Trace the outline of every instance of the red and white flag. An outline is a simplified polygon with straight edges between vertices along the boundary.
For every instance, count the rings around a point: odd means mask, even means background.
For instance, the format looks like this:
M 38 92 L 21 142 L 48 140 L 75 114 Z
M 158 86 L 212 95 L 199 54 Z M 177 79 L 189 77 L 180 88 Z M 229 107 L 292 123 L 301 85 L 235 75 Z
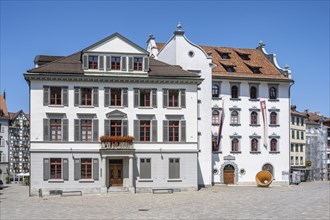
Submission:
M 219 117 L 219 124 L 218 131 L 217 144 L 217 148 L 220 149 L 220 143 L 222 132 L 223 123 L 224 119 L 224 98 L 222 101 L 222 107 Z
M 264 101 L 260 101 L 262 115 L 263 121 L 263 133 L 264 139 L 263 137 L 264 143 L 264 147 L 267 149 L 267 122 L 266 107 L 266 102 Z

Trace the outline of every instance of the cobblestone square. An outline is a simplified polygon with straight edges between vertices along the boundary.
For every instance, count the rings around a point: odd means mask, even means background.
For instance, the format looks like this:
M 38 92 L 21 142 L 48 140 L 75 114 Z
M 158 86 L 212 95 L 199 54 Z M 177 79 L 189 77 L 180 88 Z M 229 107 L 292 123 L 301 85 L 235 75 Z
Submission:
M 330 219 L 330 182 L 307 182 L 299 185 L 281 186 L 275 186 L 268 188 L 261 188 L 250 186 L 216 186 L 205 188 L 195 192 L 178 192 L 171 194 L 120 194 L 98 195 L 69 196 L 63 197 L 58 196 L 36 197 L 28 197 L 28 187 L 16 184 L 12 184 L 0 191 L 0 208 L 1 214 L 0 218 L 5 220 L 10 219 Z

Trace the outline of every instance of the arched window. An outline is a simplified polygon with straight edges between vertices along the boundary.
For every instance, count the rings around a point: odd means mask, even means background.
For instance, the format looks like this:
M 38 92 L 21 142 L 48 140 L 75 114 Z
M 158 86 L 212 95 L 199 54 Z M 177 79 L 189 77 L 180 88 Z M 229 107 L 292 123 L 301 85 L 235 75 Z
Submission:
M 231 98 L 238 98 L 238 87 L 235 85 L 234 84 L 231 88 Z
M 277 113 L 275 112 L 271 112 L 270 117 L 270 124 L 275 125 L 277 124 Z
M 219 96 L 219 86 L 215 84 L 213 84 L 212 87 L 212 97 L 214 98 L 218 98 Z
M 238 112 L 236 111 L 232 111 L 231 114 L 231 124 L 239 124 L 238 116 Z
M 239 150 L 239 142 L 237 138 L 233 138 L 235 139 L 232 139 L 232 152 L 238 152 Z
M 251 125 L 257 125 L 258 123 L 258 118 L 257 120 L 258 116 L 257 112 L 253 111 L 251 114 Z
M 257 99 L 257 90 L 255 86 L 252 86 L 250 89 L 250 98 L 253 99 Z
M 274 87 L 270 87 L 269 90 L 269 98 L 272 99 L 277 99 L 277 89 Z
M 215 110 L 212 112 L 212 124 L 219 124 L 219 111 Z
M 271 139 L 270 146 L 271 144 L 270 149 L 270 151 L 276 152 L 277 150 L 277 140 L 275 139 Z
M 272 165 L 267 163 L 268 164 L 265 164 L 263 165 L 262 170 L 266 170 L 270 172 L 272 175 L 274 179 L 273 170 L 273 166 Z
M 258 140 L 255 138 L 254 137 L 251 141 L 251 151 L 255 151 L 253 152 L 258 151 Z

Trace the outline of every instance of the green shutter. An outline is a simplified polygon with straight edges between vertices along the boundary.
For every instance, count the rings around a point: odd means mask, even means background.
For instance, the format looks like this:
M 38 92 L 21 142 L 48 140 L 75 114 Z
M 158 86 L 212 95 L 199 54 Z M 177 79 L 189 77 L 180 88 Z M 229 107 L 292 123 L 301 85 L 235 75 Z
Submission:
M 138 107 L 139 105 L 139 89 L 134 89 L 134 107 Z
M 152 92 L 152 106 L 153 108 L 157 108 L 157 89 L 153 89 L 151 90 Z
M 68 181 L 69 179 L 69 163 L 68 158 L 64 158 L 62 159 L 63 169 L 63 180 Z
M 50 159 L 48 158 L 44 158 L 43 161 L 43 180 L 46 181 L 50 178 Z
M 87 55 L 83 55 L 83 69 L 86 70 L 88 69 L 88 56 Z
M 94 142 L 98 142 L 99 138 L 99 125 L 98 121 L 99 123 L 98 119 L 93 119 L 93 140 Z
M 104 69 L 104 56 L 99 56 L 99 70 L 103 71 Z
M 43 89 L 43 104 L 44 106 L 48 106 L 50 103 L 50 99 L 49 101 L 50 97 L 50 90 L 49 86 L 44 86 Z
M 81 179 L 81 162 L 80 158 L 75 158 L 74 161 L 74 180 L 78 180 Z
M 126 57 L 122 57 L 121 70 L 123 71 L 127 71 L 127 58 Z
M 106 107 L 110 106 L 110 98 L 111 96 L 110 93 L 111 95 L 110 90 L 111 92 L 110 88 L 104 88 L 104 107 Z
M 186 101 L 185 90 L 183 89 L 180 90 L 181 100 L 181 108 L 185 108 L 186 106 Z
M 167 108 L 168 104 L 168 89 L 163 89 L 163 107 L 166 108 Z
M 94 158 L 93 161 L 93 179 L 95 180 L 99 180 L 99 160 L 96 158 Z
M 63 102 L 61 103 L 65 106 L 68 106 L 68 87 L 62 87 L 62 98 Z
M 74 141 L 81 141 L 81 133 L 80 129 L 81 127 L 80 123 L 80 119 L 74 119 Z
M 62 141 L 64 142 L 68 142 L 69 129 L 68 128 L 68 119 L 62 119 L 63 130 L 63 134 L 62 134 L 63 136 Z
M 168 142 L 168 121 L 167 120 L 163 120 L 163 142 Z
M 79 106 L 80 104 L 80 88 L 78 87 L 74 87 L 74 106 Z
M 109 136 L 110 136 L 110 120 L 109 119 L 105 119 L 104 122 L 104 135 Z
M 145 57 L 144 60 L 144 71 L 147 72 L 149 71 L 149 57 Z
M 43 141 L 49 141 L 50 139 L 50 127 L 49 129 L 50 124 L 49 119 L 43 119 Z
M 106 69 L 107 71 L 111 70 L 111 57 L 110 56 L 106 56 Z
M 94 107 L 98 107 L 98 89 L 99 88 L 95 87 L 93 89 L 93 105 Z
M 123 98 L 123 105 L 124 107 L 128 107 L 128 89 L 127 88 L 123 88 L 122 90 Z
M 134 137 L 135 141 L 140 141 L 140 121 L 138 120 L 134 120 Z
M 186 121 L 185 120 L 181 120 L 181 142 L 186 142 Z
M 122 120 L 122 136 L 127 136 L 128 134 L 128 120 Z
M 151 121 L 152 123 L 152 142 L 157 142 L 157 120 L 153 120 Z
M 133 71 L 133 57 L 129 57 L 128 59 L 129 61 L 129 71 Z

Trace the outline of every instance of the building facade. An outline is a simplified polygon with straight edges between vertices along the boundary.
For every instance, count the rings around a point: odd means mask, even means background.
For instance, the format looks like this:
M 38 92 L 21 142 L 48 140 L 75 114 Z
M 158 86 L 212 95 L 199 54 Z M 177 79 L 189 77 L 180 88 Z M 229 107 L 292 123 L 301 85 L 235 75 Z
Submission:
M 84 193 L 104 193 L 111 191 L 149 192 L 156 188 L 169 188 L 179 190 L 197 190 L 198 183 L 197 178 L 198 135 L 197 130 L 197 89 L 202 80 L 200 76 L 149 57 L 148 52 L 119 34 L 116 33 L 68 57 L 49 57 L 39 56 L 35 61 L 38 66 L 24 74 L 30 88 L 30 145 L 31 161 L 30 194 L 35 196 L 40 188 L 45 195 L 55 190 L 78 190 Z M 39 63 L 40 58 L 43 63 Z
M 30 133 L 29 114 L 26 114 L 21 110 L 15 113 L 9 113 L 9 145 L 10 143 L 9 152 L 9 163 L 10 181 L 17 181 L 22 182 L 24 176 L 29 176 L 30 164 L 30 155 L 29 151 L 30 147 L 30 142 L 29 144 L 30 136 L 29 138 Z
M 300 176 L 300 181 L 305 181 L 306 179 L 306 124 L 307 116 L 304 112 L 299 112 L 296 110 L 296 106 L 291 106 L 291 134 L 290 139 L 291 143 L 290 156 L 290 173 L 295 172 Z
M 6 101 L 6 97 L 5 92 L 4 94 L 0 94 L 0 178 L 3 182 L 7 182 L 6 177 L 7 179 L 9 171 L 8 166 L 8 136 L 9 138 L 8 131 L 9 116 Z
M 152 57 L 173 65 L 178 65 L 185 70 L 199 74 L 204 80 L 198 88 L 198 106 L 200 110 L 198 117 L 198 143 L 199 149 L 198 158 L 199 170 L 198 183 L 203 186 L 214 184 L 255 184 L 255 175 L 262 170 L 269 170 L 272 174 L 275 183 L 288 184 L 290 160 L 289 150 L 290 146 L 290 96 L 291 72 L 287 67 L 283 69 L 278 66 L 275 54 L 268 54 L 265 50 L 265 45 L 261 42 L 256 49 L 249 49 L 208 46 L 199 46 L 189 41 L 185 36 L 179 23 L 178 28 L 167 43 L 157 43 L 154 37 L 149 38 L 147 48 Z

